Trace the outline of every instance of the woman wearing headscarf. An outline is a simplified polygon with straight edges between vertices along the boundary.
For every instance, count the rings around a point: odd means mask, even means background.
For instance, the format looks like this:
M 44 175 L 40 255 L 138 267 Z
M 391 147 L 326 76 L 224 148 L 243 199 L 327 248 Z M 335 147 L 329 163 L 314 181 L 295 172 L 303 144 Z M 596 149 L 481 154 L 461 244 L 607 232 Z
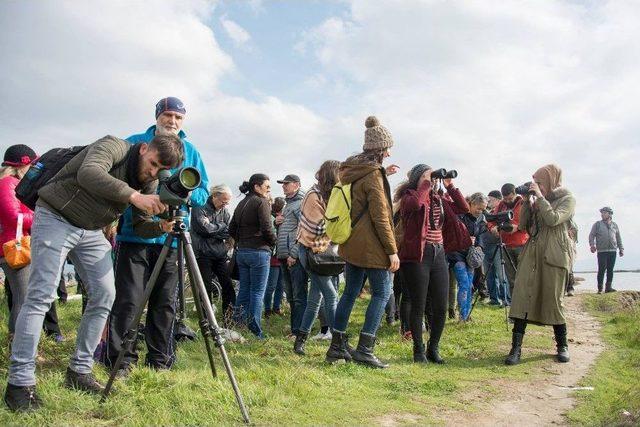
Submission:
M 519 363 L 521 355 L 521 347 L 527 323 L 553 326 L 557 349 L 556 359 L 560 362 L 569 362 L 566 321 L 562 304 L 564 288 L 569 276 L 573 256 L 571 239 L 568 232 L 575 209 L 575 198 L 567 189 L 562 187 L 562 171 L 557 165 L 549 164 L 539 169 L 534 173 L 529 194 L 522 206 L 519 225 L 520 230 L 527 231 L 530 236 L 519 259 L 510 314 L 514 322 L 511 351 L 505 361 L 508 366 Z

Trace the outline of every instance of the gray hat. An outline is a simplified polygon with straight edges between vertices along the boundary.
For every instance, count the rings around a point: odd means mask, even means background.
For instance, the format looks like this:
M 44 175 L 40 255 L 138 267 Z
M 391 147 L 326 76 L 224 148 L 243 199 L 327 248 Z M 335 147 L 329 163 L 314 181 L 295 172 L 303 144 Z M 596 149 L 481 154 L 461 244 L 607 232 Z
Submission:
M 293 174 L 287 174 L 282 180 L 278 180 L 277 183 L 282 184 L 294 182 L 300 183 L 300 179 L 297 175 Z
M 386 149 L 392 147 L 394 143 L 393 139 L 388 129 L 381 125 L 378 119 L 374 116 L 369 116 L 364 123 L 366 127 L 364 140 L 363 151 L 380 150 Z
M 606 206 L 602 208 L 601 207 L 600 212 L 606 212 L 610 214 L 611 215 L 613 215 L 613 211 L 611 207 Z

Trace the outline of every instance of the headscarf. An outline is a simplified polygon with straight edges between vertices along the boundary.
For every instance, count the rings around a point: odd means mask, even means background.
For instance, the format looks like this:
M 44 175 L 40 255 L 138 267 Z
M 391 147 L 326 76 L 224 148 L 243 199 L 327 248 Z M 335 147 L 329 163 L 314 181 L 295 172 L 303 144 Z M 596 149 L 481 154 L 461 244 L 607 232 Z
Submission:
M 557 165 L 553 164 L 549 164 L 540 168 L 534 173 L 533 178 L 535 182 L 539 182 L 546 190 L 548 194 L 562 185 L 562 171 Z

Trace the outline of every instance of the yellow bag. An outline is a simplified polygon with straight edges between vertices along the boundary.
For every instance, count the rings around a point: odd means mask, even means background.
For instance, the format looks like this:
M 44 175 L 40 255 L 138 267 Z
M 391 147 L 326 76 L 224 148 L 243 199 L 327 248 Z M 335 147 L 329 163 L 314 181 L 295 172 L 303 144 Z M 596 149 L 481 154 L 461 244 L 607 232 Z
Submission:
M 3 244 L 4 257 L 8 265 L 13 269 L 20 269 L 30 264 L 31 260 L 30 240 L 30 236 L 23 236 L 23 214 L 19 214 L 18 216 L 16 232 L 16 239 L 7 242 Z

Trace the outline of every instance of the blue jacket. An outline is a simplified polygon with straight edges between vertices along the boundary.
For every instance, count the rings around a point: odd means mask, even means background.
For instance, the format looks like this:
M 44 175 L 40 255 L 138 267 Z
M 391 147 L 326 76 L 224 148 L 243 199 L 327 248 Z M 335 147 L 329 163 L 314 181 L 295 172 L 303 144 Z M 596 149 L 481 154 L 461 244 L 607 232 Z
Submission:
M 204 206 L 208 198 L 208 179 L 205 167 L 203 163 L 200 155 L 195 146 L 188 141 L 184 132 L 180 131 L 178 135 L 183 142 L 185 158 L 181 167 L 170 170 L 172 174 L 180 168 L 189 166 L 194 167 L 200 171 L 201 175 L 201 183 L 199 187 L 192 191 L 190 201 L 193 206 Z M 117 237 L 117 242 L 126 242 L 163 245 L 167 235 L 165 234 L 159 237 L 151 239 L 147 239 L 139 237 L 134 233 L 132 225 L 132 209 L 130 205 L 120 219 Z M 133 144 L 144 142 L 150 142 L 155 135 L 156 127 L 155 125 L 148 128 L 145 133 L 130 136 L 126 140 Z M 189 218 L 185 218 L 185 222 L 188 228 L 189 222 Z M 177 248 L 177 242 L 174 241 L 172 246 Z M 160 219 L 155 217 L 156 222 Z

